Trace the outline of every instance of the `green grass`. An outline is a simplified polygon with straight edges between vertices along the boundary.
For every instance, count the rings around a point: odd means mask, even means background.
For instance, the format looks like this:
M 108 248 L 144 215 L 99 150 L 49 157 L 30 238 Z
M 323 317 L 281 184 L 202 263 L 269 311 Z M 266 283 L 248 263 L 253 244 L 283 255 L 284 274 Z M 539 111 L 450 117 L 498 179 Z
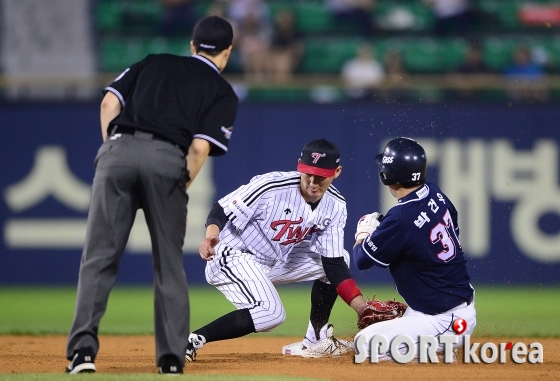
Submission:
M 476 295 L 477 323 L 476 336 L 497 337 L 535 336 L 540 337 L 560 337 L 560 326 L 557 322 L 560 287 L 488 287 L 478 286 Z M 72 320 L 76 291 L 74 287 L 0 287 L 0 334 L 67 334 Z M 150 287 L 127 287 L 117 286 L 111 294 L 107 311 L 101 323 L 100 334 L 153 334 L 152 291 Z M 310 293 L 310 283 L 302 286 L 283 286 L 277 287 L 287 311 L 287 321 L 272 332 L 258 335 L 285 336 L 300 336 L 304 334 L 308 321 Z M 232 305 L 215 288 L 208 286 L 191 287 L 191 329 L 195 329 L 233 309 Z M 337 336 L 350 336 L 356 333 L 355 313 L 339 299 L 334 308 L 330 321 L 335 324 Z M 280 376 L 189 375 L 189 379 L 195 381 L 243 381 L 312 381 L 317 379 Z M 153 374 L 87 374 L 86 378 L 94 380 L 135 381 L 161 380 L 161 375 Z M 15 381 L 62 381 L 69 377 L 65 374 L 0 374 L 0 380 Z M 392 287 L 385 286 L 361 285 L 362 290 L 366 296 L 384 300 L 398 296 Z
M 477 325 L 474 335 L 487 337 L 514 336 L 560 337 L 560 326 L 557 322 L 559 309 L 560 287 L 488 287 L 478 286 L 476 295 Z M 0 334 L 67 334 L 72 321 L 76 290 L 68 287 L 0 287 Z M 99 334 L 153 334 L 153 311 L 152 290 L 148 287 L 129 287 L 117 286 L 111 294 L 107 311 L 101 323 Z M 302 286 L 280 286 L 278 289 L 287 312 L 287 321 L 271 332 L 258 335 L 285 336 L 300 336 L 304 334 L 308 321 L 310 293 L 310 283 Z M 217 290 L 209 286 L 198 286 L 190 288 L 191 306 L 191 329 L 195 329 L 230 311 L 234 308 Z M 338 298 L 330 320 L 335 326 L 337 335 L 344 336 L 356 334 L 355 313 Z M 362 290 L 369 298 L 375 294 L 377 299 L 400 298 L 392 287 L 384 286 L 362 285 Z
M 532 287 L 512 286 L 510 287 L 476 287 L 477 328 L 474 334 L 480 336 L 496 337 L 505 336 L 560 337 L 560 325 L 557 320 L 560 310 L 560 286 Z

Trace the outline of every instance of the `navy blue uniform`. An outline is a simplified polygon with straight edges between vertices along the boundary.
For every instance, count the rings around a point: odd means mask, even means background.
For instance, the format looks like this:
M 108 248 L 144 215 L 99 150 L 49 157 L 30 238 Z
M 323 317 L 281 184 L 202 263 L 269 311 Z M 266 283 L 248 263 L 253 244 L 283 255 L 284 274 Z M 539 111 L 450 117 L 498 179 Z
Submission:
M 459 229 L 457 221 L 457 211 L 451 202 L 435 184 L 426 182 L 422 187 L 399 200 L 397 205 L 390 209 L 376 230 L 355 247 L 353 256 L 356 266 L 362 270 L 373 266 L 388 267 L 394 279 L 397 291 L 413 309 L 429 315 L 433 315 L 447 311 L 465 302 L 470 303 L 473 293 L 462 249 L 458 238 Z

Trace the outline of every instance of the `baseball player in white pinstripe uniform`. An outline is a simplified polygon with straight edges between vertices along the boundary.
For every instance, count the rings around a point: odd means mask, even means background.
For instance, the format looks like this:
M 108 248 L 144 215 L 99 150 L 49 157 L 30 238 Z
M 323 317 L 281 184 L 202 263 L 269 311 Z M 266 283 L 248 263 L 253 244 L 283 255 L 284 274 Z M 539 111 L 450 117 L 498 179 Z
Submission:
M 349 254 L 343 248 L 344 229 L 347 216 L 345 200 L 331 182 L 341 174 L 339 149 L 325 138 L 308 142 L 303 149 L 295 172 L 273 172 L 256 176 L 248 183 L 222 198 L 213 206 L 206 223 L 206 236 L 199 248 L 201 257 L 207 261 L 206 276 L 208 283 L 214 285 L 237 309 L 196 330 L 189 335 L 189 346 L 186 352 L 186 361 L 195 361 L 197 349 L 210 342 L 244 336 L 250 333 L 269 331 L 281 324 L 286 319 L 286 313 L 274 284 L 315 280 L 312 288 L 310 321 L 304 341 L 283 347 L 283 353 L 313 357 L 342 354 L 352 350 L 353 344 L 337 340 L 332 335 L 332 325 L 327 322 L 338 295 L 358 313 L 366 306 L 365 301 L 349 270 Z

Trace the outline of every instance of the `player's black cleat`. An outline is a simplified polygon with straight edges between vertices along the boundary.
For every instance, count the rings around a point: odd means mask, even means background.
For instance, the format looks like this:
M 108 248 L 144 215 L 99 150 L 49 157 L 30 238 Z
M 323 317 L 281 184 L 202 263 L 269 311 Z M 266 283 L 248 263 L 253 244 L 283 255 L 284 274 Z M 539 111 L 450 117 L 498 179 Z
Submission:
M 75 353 L 73 358 L 70 364 L 66 368 L 65 372 L 70 374 L 85 373 L 92 373 L 96 371 L 96 368 L 94 362 L 95 358 L 95 354 L 91 348 L 87 347 L 79 350 Z
M 183 369 L 177 357 L 172 355 L 168 355 L 170 356 L 164 356 L 161 367 L 159 369 L 159 374 L 171 374 L 169 375 L 178 374 L 183 374 Z

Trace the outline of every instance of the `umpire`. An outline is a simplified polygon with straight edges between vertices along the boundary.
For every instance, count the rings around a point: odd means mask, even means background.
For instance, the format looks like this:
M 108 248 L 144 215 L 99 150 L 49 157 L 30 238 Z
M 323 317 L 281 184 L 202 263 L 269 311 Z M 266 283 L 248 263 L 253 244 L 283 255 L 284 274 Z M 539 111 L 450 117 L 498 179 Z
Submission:
M 190 328 L 190 314 L 187 282 L 184 270 L 182 247 L 186 229 L 188 195 L 186 191 L 209 155 L 218 156 L 226 153 L 238 107 L 238 99 L 230 85 L 220 74 L 227 64 L 232 49 L 233 29 L 227 21 L 217 16 L 209 16 L 198 22 L 190 45 L 192 56 L 186 57 L 167 54 L 150 55 L 128 68 L 107 87 L 101 105 L 101 133 L 104 141 L 95 159 L 96 168 L 87 225 L 87 233 L 80 266 L 75 315 L 68 339 L 66 355 L 71 362 L 65 370 L 69 373 L 92 372 L 96 370 L 94 362 L 99 349 L 98 329 L 100 321 L 106 310 L 109 294 L 116 280 L 120 260 L 125 249 L 137 210 L 143 209 L 151 236 L 154 280 L 154 307 L 156 362 L 160 373 L 182 373 Z

